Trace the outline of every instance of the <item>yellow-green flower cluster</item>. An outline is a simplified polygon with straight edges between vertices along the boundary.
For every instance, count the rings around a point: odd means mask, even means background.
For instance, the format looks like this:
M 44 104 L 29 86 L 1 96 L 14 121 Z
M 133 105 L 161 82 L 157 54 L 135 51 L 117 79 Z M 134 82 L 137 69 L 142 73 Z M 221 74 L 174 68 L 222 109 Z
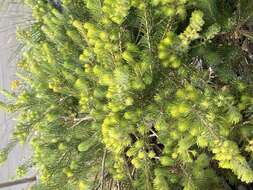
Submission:
M 161 10 L 159 11 L 162 11 L 164 15 L 171 17 L 177 15 L 178 15 L 182 18 L 184 18 L 186 15 L 186 11 L 185 4 L 189 1 L 187 0 L 156 0 L 152 0 L 151 2 L 154 6 L 158 6 Z
M 120 61 L 120 58 L 118 54 L 119 48 L 117 44 L 114 43 L 117 42 L 118 37 L 117 36 L 117 30 L 113 31 L 110 31 L 110 34 L 104 30 L 104 31 L 101 30 L 93 24 L 91 23 L 86 23 L 82 25 L 87 32 L 84 34 L 84 36 L 91 49 L 87 49 L 90 51 L 93 50 L 93 51 L 97 57 L 98 61 L 102 63 L 102 64 L 106 64 L 110 62 L 116 64 Z M 90 53 L 85 52 L 88 50 L 84 50 L 84 53 L 82 54 L 83 58 L 81 56 L 81 60 L 84 59 L 85 61 L 85 57 L 89 56 Z
M 130 1 L 126 0 L 105 0 L 102 9 L 106 16 L 107 16 L 114 22 L 120 25 L 124 20 L 124 19 L 127 15 L 130 8 Z
M 155 177 L 153 182 L 154 184 L 154 189 L 157 190 L 169 190 L 171 189 L 168 184 L 166 177 L 167 177 L 167 173 L 166 170 L 160 168 L 156 168 L 154 172 L 155 173 Z
M 189 47 L 190 43 L 194 40 L 198 39 L 200 37 L 199 32 L 201 31 L 204 24 L 203 16 L 204 16 L 203 12 L 196 10 L 198 11 L 194 11 L 191 16 L 189 25 L 188 26 L 185 30 L 184 32 L 179 35 L 179 38 L 181 42 L 181 47 L 183 51 L 186 51 Z
M 62 34 L 66 33 L 65 32 L 64 21 L 65 18 L 61 15 L 57 9 L 53 8 L 50 9 L 53 11 L 48 12 L 45 14 L 43 14 L 42 20 L 43 24 L 42 26 L 42 30 L 46 35 L 49 39 L 54 40 L 58 40 L 58 43 L 62 43 L 62 41 L 66 40 L 66 36 Z
M 213 39 L 221 30 L 220 24 L 219 26 L 216 22 L 215 24 L 211 25 L 205 33 L 204 36 L 205 40 L 209 41 Z
M 124 174 L 124 168 L 125 162 L 121 155 L 122 155 L 125 149 L 131 144 L 131 140 L 129 135 L 128 134 L 128 130 L 129 130 L 127 121 L 121 120 L 120 121 L 119 115 L 115 114 L 116 113 L 111 113 L 105 118 L 103 122 L 102 127 L 103 140 L 106 146 L 106 148 L 112 152 L 114 157 L 114 168 L 116 171 L 116 175 L 113 177 L 120 179 L 124 178 L 123 172 Z
M 233 142 L 228 140 L 226 141 L 214 141 L 215 146 L 213 145 L 212 151 L 215 155 L 214 158 L 219 161 L 219 165 L 221 168 L 230 169 L 244 182 L 249 183 L 251 183 L 253 178 L 253 172 L 252 170 L 243 156 L 241 155 L 237 145 Z
M 178 40 L 176 36 L 173 32 L 168 32 L 165 38 L 160 42 L 159 47 L 159 57 L 161 61 L 161 64 L 165 67 L 179 68 L 182 63 L 181 59 L 177 54 L 178 44 Z

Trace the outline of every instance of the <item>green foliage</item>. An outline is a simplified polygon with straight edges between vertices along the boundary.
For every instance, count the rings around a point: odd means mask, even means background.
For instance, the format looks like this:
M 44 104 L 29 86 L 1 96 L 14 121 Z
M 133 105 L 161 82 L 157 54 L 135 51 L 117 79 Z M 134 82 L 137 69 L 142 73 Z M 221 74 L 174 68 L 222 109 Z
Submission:
M 216 21 L 217 23 L 217 18 L 219 13 L 217 7 L 218 6 L 217 3 L 219 1 L 215 0 L 212 1 L 208 0 L 195 0 L 197 1 L 192 1 L 196 7 L 202 10 L 206 13 L 206 17 L 212 21 Z
M 1 164 L 5 162 L 7 159 L 8 153 L 5 151 L 1 151 L 0 154 L 0 162 Z
M 237 186 L 242 183 L 249 184 L 253 182 L 252 157 L 253 120 L 252 73 L 252 60 L 249 48 L 246 52 L 242 47 L 242 41 L 249 40 L 247 36 L 252 35 L 252 13 L 241 14 L 241 6 L 250 5 L 249 1 L 169 0 L 140 1 L 114 0 L 95 1 L 87 0 L 62 0 L 60 9 L 43 0 L 35 1 L 24 1 L 31 7 L 34 20 L 33 25 L 18 30 L 18 37 L 25 47 L 22 57 L 18 65 L 18 73 L 19 81 L 14 83 L 14 93 L 2 92 L 9 98 L 5 104 L 11 111 L 20 113 L 14 134 L 15 138 L 22 142 L 29 142 L 34 150 L 32 165 L 39 171 L 40 183 L 31 189 L 109 189 L 118 188 L 122 189 L 153 190 L 199 190 L 206 189 L 225 190 L 229 185 Z M 1 155 L 3 162 L 7 157 L 8 151 Z M 18 173 L 23 174 L 26 168 L 21 167 Z
M 0 150 L 0 165 L 4 164 L 4 162 L 8 159 L 8 155 L 13 148 L 17 143 L 18 142 L 14 140 L 13 142 L 13 140 L 9 142 L 6 146 L 6 147 Z

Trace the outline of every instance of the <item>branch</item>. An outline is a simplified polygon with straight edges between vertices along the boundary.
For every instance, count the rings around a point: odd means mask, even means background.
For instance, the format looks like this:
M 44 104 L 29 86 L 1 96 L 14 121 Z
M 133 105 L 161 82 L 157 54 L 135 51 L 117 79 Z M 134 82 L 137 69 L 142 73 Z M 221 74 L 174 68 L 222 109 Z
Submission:
M 70 128 L 74 128 L 75 127 L 81 123 L 85 121 L 89 121 L 93 120 L 93 118 L 89 116 L 86 117 L 78 119 L 73 120 L 78 122 L 75 123 L 75 124 L 70 127 Z
M 9 187 L 16 185 L 27 183 L 33 182 L 37 180 L 37 178 L 38 177 L 34 176 L 33 177 L 21 179 L 13 181 L 6 182 L 2 183 L 0 183 L 0 188 Z
M 104 175 L 105 163 L 107 152 L 106 148 L 104 151 L 102 162 L 101 178 L 101 190 L 105 189 L 104 188 Z
M 147 12 L 147 7 L 145 2 L 144 12 L 145 26 L 147 38 L 147 42 L 150 55 L 152 55 L 152 50 L 151 39 L 150 32 L 151 30 L 149 26 L 149 22 L 148 18 L 149 20 L 148 16 L 149 16 Z

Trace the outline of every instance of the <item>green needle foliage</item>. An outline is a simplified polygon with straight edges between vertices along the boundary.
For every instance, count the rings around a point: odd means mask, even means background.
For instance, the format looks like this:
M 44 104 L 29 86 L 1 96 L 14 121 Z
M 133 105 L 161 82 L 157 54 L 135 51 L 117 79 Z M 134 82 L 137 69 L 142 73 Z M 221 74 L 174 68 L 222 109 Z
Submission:
M 22 57 L 18 65 L 18 81 L 13 82 L 13 93 L 4 92 L 8 99 L 6 109 L 19 114 L 14 136 L 21 142 L 29 142 L 34 150 L 31 165 L 39 171 L 40 183 L 31 189 L 56 190 L 78 189 L 83 190 L 99 189 L 146 190 L 222 190 L 253 183 L 253 72 L 253 46 L 252 42 L 253 32 L 253 4 L 251 0 L 70 0 L 55 1 L 39 0 L 24 0 L 30 6 L 34 20 L 33 24 L 19 30 L 17 36 L 23 45 Z M 6 149 L 1 156 L 1 160 L 6 160 Z

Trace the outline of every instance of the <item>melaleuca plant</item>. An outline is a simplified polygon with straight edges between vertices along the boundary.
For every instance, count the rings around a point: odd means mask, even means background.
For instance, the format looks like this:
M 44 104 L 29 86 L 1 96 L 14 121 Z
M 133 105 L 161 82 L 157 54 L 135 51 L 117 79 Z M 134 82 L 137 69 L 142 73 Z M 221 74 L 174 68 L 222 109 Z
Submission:
M 29 142 L 34 149 L 31 164 L 39 172 L 40 182 L 31 189 L 72 189 L 88 190 L 92 189 L 181 190 L 195 190 L 199 189 L 222 190 L 240 186 L 245 188 L 253 182 L 252 157 L 253 121 L 252 70 L 253 2 L 248 0 L 141 0 L 64 0 L 60 1 L 34 0 L 24 0 L 31 7 L 34 23 L 18 30 L 17 35 L 23 45 L 22 57 L 17 66 L 18 81 L 13 81 L 13 93 L 4 92 L 8 98 L 6 109 L 11 112 L 18 112 L 17 124 L 13 136 L 21 142 Z

